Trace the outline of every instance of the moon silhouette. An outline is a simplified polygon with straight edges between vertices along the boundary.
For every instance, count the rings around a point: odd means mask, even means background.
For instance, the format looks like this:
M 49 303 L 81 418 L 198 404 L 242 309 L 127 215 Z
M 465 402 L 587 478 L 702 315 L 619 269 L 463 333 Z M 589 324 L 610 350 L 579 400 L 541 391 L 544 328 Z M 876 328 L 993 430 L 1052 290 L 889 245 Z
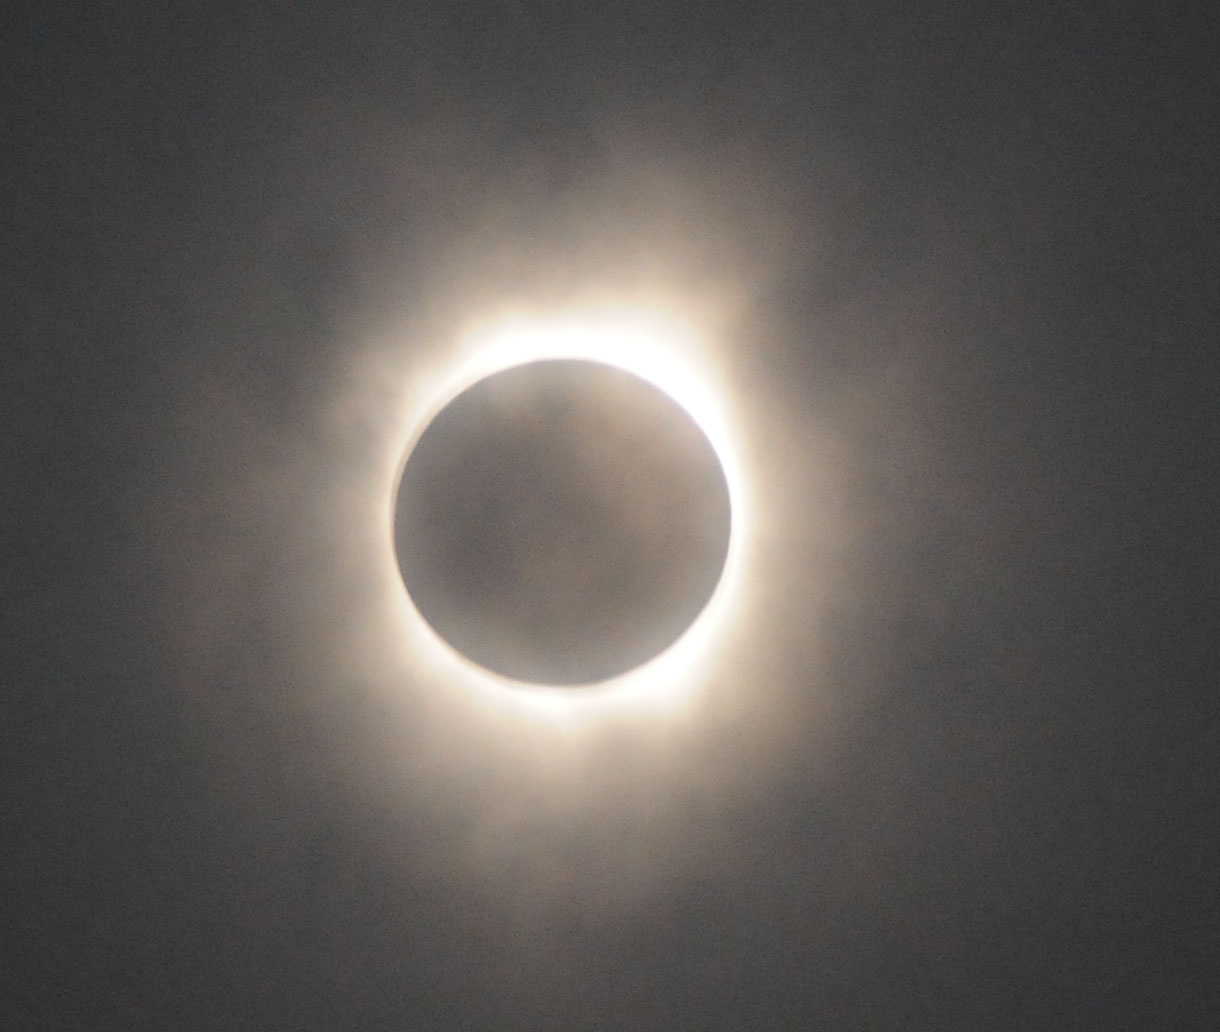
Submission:
M 711 598 L 724 569 L 731 529 L 730 493 L 724 470 L 712 444 L 689 413 L 658 387 L 618 367 L 583 359 L 548 359 L 515 366 L 488 376 L 457 395 L 432 419 L 407 455 L 397 490 L 394 535 L 398 564 L 408 596 L 435 633 L 470 662 L 517 682 L 572 687 L 601 683 L 647 662 L 681 637 Z

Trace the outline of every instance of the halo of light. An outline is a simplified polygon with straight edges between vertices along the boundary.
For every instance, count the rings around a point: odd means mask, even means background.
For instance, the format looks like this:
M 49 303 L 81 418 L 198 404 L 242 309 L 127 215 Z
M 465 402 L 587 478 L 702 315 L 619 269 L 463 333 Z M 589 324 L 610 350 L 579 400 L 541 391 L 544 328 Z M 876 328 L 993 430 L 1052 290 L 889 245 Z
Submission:
M 512 316 L 473 328 L 459 339 L 449 358 L 414 374 L 402 408 L 403 418 L 393 444 L 393 473 L 384 495 L 383 550 L 397 588 L 394 601 L 408 649 L 415 661 L 480 701 L 556 717 L 586 716 L 625 707 L 668 713 L 683 710 L 714 672 L 735 613 L 743 607 L 744 576 L 754 525 L 754 503 L 733 395 L 707 343 L 690 323 L 657 312 L 588 311 L 561 314 Z M 678 639 L 653 658 L 617 676 L 580 689 L 526 683 L 498 675 L 470 661 L 442 639 L 417 610 L 399 575 L 393 543 L 395 505 L 403 469 L 417 440 L 440 410 L 471 385 L 504 369 L 544 359 L 585 359 L 624 369 L 662 390 L 691 416 L 713 446 L 726 476 L 731 509 L 730 539 L 721 576 L 706 606 Z

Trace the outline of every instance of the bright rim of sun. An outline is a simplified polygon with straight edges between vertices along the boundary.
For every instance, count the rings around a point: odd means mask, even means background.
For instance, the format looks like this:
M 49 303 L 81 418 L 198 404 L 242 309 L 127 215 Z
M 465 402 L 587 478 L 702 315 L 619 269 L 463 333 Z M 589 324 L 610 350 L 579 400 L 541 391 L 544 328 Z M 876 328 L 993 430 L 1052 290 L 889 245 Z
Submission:
M 753 523 L 752 502 L 732 395 L 707 343 L 692 325 L 660 313 L 591 312 L 511 317 L 474 329 L 459 340 L 448 360 L 423 370 L 413 370 L 399 435 L 395 439 L 396 458 L 385 523 L 385 550 L 399 588 L 395 601 L 413 663 L 424 666 L 447 683 L 486 702 L 552 715 L 589 714 L 623 706 L 662 712 L 683 708 L 718 668 L 734 613 L 741 608 L 742 582 Z M 498 675 L 468 660 L 442 639 L 418 612 L 399 576 L 393 542 L 394 512 L 401 473 L 414 445 L 436 414 L 461 392 L 490 375 L 515 366 L 546 359 L 585 359 L 621 368 L 660 388 L 691 415 L 714 447 L 726 476 L 731 508 L 730 538 L 722 574 L 709 602 L 676 642 L 645 663 L 598 684 L 576 688 L 529 684 Z

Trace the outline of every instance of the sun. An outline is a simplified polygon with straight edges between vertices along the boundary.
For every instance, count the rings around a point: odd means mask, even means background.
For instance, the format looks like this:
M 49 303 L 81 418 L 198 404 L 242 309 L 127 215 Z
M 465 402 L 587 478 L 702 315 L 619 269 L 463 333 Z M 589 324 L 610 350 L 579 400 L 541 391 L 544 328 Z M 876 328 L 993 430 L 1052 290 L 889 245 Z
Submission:
M 479 703 L 559 719 L 587 719 L 612 710 L 629 709 L 652 713 L 681 712 L 697 699 L 701 688 L 724 660 L 735 617 L 740 611 L 754 525 L 754 496 L 747 473 L 738 409 L 725 370 L 727 364 L 693 323 L 654 310 L 603 309 L 517 314 L 487 320 L 458 335 L 448 353 L 405 372 L 398 424 L 389 435 L 381 531 L 385 562 L 396 587 L 389 594 L 409 664 Z M 698 617 L 673 644 L 642 665 L 580 691 L 525 683 L 494 674 L 466 659 L 439 636 L 417 611 L 398 575 L 393 546 L 394 505 L 405 459 L 434 416 L 461 392 L 486 377 L 515 366 L 547 359 L 581 359 L 617 367 L 659 388 L 688 413 L 704 433 L 717 454 L 727 482 L 732 515 L 730 535 L 723 571 L 714 593 Z

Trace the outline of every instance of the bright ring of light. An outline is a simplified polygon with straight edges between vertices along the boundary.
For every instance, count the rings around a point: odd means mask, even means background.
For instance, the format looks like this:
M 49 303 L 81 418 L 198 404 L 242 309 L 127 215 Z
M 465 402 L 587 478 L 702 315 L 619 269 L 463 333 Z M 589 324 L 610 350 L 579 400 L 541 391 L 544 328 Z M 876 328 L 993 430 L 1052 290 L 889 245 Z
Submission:
M 555 713 L 621 704 L 668 710 L 686 703 L 713 672 L 725 646 L 732 615 L 742 607 L 742 575 L 754 520 L 740 441 L 730 401 L 732 396 L 705 346 L 690 326 L 652 314 L 586 313 L 578 317 L 512 319 L 470 334 L 459 346 L 457 358 L 421 378 L 408 403 L 392 489 L 388 491 L 385 525 L 386 551 L 396 579 L 409 652 L 446 680 L 489 700 L 518 701 L 532 709 Z M 671 646 L 638 667 L 582 691 L 521 683 L 493 673 L 470 662 L 438 635 L 416 609 L 398 575 L 393 545 L 394 505 L 406 458 L 434 416 L 461 392 L 482 379 L 508 368 L 542 359 L 585 359 L 619 367 L 658 387 L 689 413 L 714 447 L 727 479 L 731 509 L 730 538 L 723 571 L 712 597 L 697 618 Z

